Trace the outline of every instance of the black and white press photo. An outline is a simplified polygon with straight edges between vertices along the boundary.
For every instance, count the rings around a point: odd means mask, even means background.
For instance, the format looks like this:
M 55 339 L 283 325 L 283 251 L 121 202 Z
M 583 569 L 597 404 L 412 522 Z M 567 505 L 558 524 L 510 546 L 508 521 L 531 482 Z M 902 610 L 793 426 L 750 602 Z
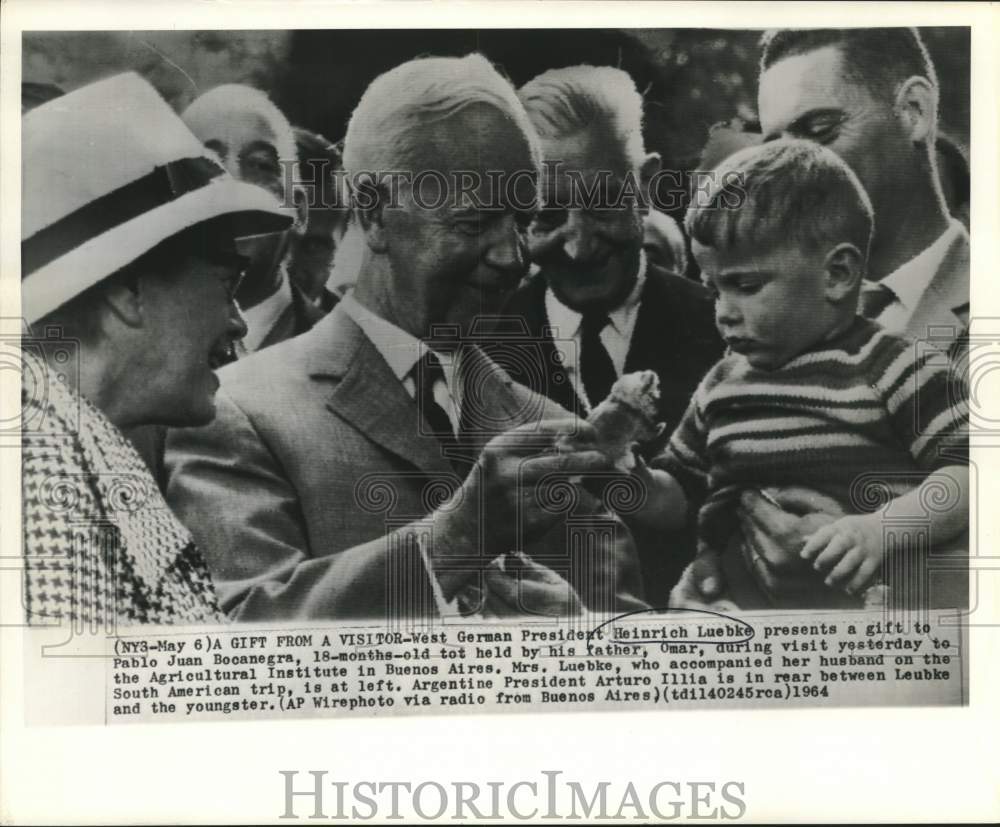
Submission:
M 638 28 L 634 4 L 622 4 L 622 25 L 540 22 L 556 4 L 538 4 L 537 15 L 414 27 L 294 14 L 289 25 L 192 26 L 181 18 L 169 28 L 6 28 L 20 55 L 4 82 L 5 136 L 18 135 L 19 211 L 20 288 L 4 253 L 4 348 L 20 379 L 20 414 L 7 442 L 20 463 L 18 519 L 7 528 L 9 627 L 21 634 L 25 725 L 217 731 L 282 722 L 374 726 L 377 718 L 460 727 L 482 713 L 491 721 L 656 720 L 776 713 L 801 719 L 856 708 L 971 711 L 972 639 L 991 617 L 986 499 L 990 353 L 988 294 L 972 289 L 973 251 L 990 249 L 991 204 L 972 197 L 996 169 L 974 125 L 980 109 L 993 109 L 970 16 L 878 20 L 767 15 L 698 26 L 660 13 Z M 753 790 L 737 778 L 718 779 L 707 800 L 680 778 L 674 798 L 634 780 L 603 811 L 580 783 L 539 769 L 526 782 L 536 799 L 439 782 L 440 818 L 517 818 L 532 807 L 555 818 L 559 788 L 592 817 L 740 819 L 754 811 Z M 319 768 L 282 765 L 270 818 L 390 818 L 388 799 L 320 793 Z M 411 810 L 425 820 L 428 798 L 412 795 Z

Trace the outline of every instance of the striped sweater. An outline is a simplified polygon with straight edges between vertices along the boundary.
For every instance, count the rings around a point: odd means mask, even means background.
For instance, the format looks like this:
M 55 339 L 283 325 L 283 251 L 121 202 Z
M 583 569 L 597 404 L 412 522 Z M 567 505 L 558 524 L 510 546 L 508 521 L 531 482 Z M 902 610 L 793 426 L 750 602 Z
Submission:
M 734 503 L 745 488 L 803 486 L 829 495 L 848 513 L 872 512 L 886 503 L 885 493 L 894 498 L 914 489 L 936 467 L 968 464 L 967 397 L 964 383 L 949 373 L 947 358 L 936 350 L 884 331 L 879 325 L 859 317 L 844 334 L 805 353 L 775 371 L 755 370 L 742 355 L 728 353 L 704 376 L 665 451 L 651 463 L 675 476 L 698 513 L 699 547 L 722 549 L 737 526 Z

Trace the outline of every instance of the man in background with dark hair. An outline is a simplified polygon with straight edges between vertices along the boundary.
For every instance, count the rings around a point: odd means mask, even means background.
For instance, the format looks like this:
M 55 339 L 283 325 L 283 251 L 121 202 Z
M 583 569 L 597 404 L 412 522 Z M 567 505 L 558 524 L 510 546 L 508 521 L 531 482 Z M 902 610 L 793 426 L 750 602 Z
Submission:
M 296 126 L 294 130 L 300 181 L 307 194 L 307 220 L 303 232 L 291 235 L 288 272 L 292 282 L 315 304 L 328 313 L 338 301 L 338 296 L 326 287 L 331 271 L 335 253 L 345 231 L 349 213 L 346 188 L 343 181 L 341 153 L 337 147 L 321 135 Z
M 773 30 L 763 37 L 758 107 L 765 140 L 784 135 L 817 141 L 833 149 L 855 171 L 869 195 L 875 211 L 875 230 L 867 283 L 861 297 L 861 312 L 892 332 L 927 339 L 929 326 L 951 328 L 956 339 L 969 323 L 969 238 L 962 224 L 949 216 L 937 174 L 936 147 L 939 88 L 935 70 L 917 30 L 910 28 L 861 29 Z

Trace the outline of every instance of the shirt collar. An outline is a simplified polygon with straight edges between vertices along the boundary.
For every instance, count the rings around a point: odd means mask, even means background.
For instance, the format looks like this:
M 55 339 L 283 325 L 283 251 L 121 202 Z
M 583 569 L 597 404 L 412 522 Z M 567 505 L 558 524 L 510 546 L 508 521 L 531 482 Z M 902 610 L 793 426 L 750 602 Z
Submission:
M 293 301 L 290 281 L 282 269 L 280 285 L 276 291 L 262 302 L 242 312 L 249 331 L 242 341 L 247 351 L 256 351 L 273 328 L 284 311 Z
M 950 246 L 964 231 L 963 225 L 952 217 L 946 230 L 929 246 L 881 280 L 881 283 L 891 289 L 900 303 L 910 312 L 914 310 L 940 267 Z
M 411 373 L 426 347 L 420 340 L 362 305 L 350 291 L 340 300 L 340 306 L 359 326 L 386 362 L 395 377 L 401 382 Z
M 626 299 L 616 308 L 608 312 L 610 323 L 621 336 L 629 338 L 638 312 L 642 291 L 646 280 L 647 262 L 644 250 L 640 252 L 639 267 L 635 284 Z M 546 288 L 545 301 L 547 318 L 558 338 L 570 339 L 577 336 L 582 319 L 582 314 L 568 307 L 557 299 L 551 288 Z

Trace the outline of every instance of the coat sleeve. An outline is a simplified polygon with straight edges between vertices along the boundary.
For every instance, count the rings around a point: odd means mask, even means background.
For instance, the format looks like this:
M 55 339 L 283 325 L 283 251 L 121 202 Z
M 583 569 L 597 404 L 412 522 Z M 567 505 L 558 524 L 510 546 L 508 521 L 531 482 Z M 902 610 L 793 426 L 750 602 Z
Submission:
M 214 422 L 205 428 L 171 430 L 166 451 L 167 499 L 181 521 L 189 527 L 207 560 L 223 610 L 236 622 L 300 620 L 352 617 L 387 618 L 389 592 L 394 590 L 393 613 L 425 614 L 429 588 L 416 540 L 403 530 L 328 556 L 314 557 L 310 549 L 296 490 L 244 411 L 222 389 L 217 396 L 217 414 Z M 404 583 L 411 600 L 399 600 Z

